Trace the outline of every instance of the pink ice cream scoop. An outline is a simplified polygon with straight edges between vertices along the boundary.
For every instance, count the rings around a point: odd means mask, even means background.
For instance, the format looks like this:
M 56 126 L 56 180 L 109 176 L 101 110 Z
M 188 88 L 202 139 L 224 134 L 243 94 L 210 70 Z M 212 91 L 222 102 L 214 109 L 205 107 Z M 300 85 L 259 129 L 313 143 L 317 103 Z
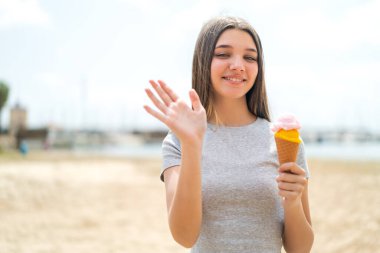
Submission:
M 277 132 L 281 129 L 286 130 L 293 130 L 291 129 L 297 130 L 301 128 L 301 124 L 300 123 L 293 114 L 285 114 L 281 116 L 273 123 L 273 124 L 271 128 L 273 132 Z

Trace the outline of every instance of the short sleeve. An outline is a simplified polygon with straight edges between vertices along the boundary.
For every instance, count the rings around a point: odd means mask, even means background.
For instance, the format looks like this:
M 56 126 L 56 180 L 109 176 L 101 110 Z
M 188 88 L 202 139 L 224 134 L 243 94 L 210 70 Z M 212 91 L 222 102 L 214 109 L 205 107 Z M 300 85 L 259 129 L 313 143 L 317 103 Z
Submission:
M 181 164 L 181 147 L 179 139 L 177 138 L 173 132 L 170 131 L 164 139 L 162 145 L 162 152 L 163 162 L 160 177 L 161 181 L 164 181 L 164 177 L 163 174 L 165 170 L 174 166 L 177 166 Z
M 302 168 L 304 169 L 306 174 L 306 178 L 310 178 L 310 173 L 307 162 L 307 158 L 306 157 L 304 144 L 302 141 L 299 146 L 299 150 L 297 155 L 297 159 L 296 163 Z

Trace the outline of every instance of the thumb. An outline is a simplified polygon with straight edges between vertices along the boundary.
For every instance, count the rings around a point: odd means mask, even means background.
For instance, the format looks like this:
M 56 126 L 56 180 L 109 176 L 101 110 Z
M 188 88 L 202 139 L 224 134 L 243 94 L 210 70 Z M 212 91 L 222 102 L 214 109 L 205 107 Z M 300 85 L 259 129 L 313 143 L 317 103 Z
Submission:
M 198 111 L 202 109 L 203 107 L 200 101 L 200 99 L 197 93 L 194 89 L 191 89 L 189 93 L 192 106 L 195 111 Z

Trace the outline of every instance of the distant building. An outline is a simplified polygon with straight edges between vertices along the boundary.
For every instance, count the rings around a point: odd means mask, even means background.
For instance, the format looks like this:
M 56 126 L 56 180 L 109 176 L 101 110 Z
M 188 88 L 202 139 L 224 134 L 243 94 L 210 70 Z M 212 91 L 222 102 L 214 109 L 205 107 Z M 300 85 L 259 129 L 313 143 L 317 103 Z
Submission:
M 32 129 L 28 129 L 27 119 L 28 120 L 27 114 L 27 110 L 18 103 L 11 108 L 10 112 L 9 133 L 9 137 L 12 141 L 14 148 L 19 148 L 22 142 L 23 142 L 32 148 L 45 148 L 48 134 L 48 129 L 46 128 Z
M 9 134 L 14 137 L 21 131 L 25 131 L 27 128 L 27 111 L 25 108 L 21 107 L 19 103 L 15 103 L 17 104 L 12 108 L 11 109 L 10 113 Z

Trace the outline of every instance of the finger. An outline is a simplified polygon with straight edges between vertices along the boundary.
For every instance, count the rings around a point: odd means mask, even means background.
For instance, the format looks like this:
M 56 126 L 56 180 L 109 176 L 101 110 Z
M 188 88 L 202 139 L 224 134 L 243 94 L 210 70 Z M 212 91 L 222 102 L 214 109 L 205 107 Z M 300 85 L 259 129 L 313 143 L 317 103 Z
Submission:
M 170 97 L 157 83 L 152 80 L 149 80 L 150 83 L 157 93 L 166 106 L 169 106 L 172 101 L 173 103 L 173 101 Z
M 280 182 L 278 183 L 278 187 L 280 190 L 289 191 L 297 192 L 301 193 L 303 191 L 303 187 L 301 185 L 294 183 Z
M 156 118 L 162 122 L 166 124 L 166 119 L 164 115 L 156 111 L 147 105 L 144 105 L 144 108 L 148 113 Z
M 293 162 L 288 162 L 290 163 L 285 163 L 280 166 L 278 170 L 280 173 L 283 172 L 288 172 L 293 174 L 305 176 L 305 171 L 301 168 L 295 163 Z
M 158 80 L 159 83 L 161 87 L 169 96 L 172 100 L 172 101 L 176 102 L 178 99 L 178 97 L 174 92 L 166 83 L 161 80 Z
M 148 96 L 154 104 L 162 113 L 166 114 L 167 108 L 153 93 L 150 89 L 146 88 L 148 89 L 145 89 L 145 91 Z
M 202 109 L 203 107 L 200 101 L 200 99 L 197 93 L 194 89 L 191 89 L 189 93 L 191 102 L 192 104 L 193 109 L 196 111 L 198 111 Z
M 303 185 L 306 184 L 307 179 L 306 178 L 302 176 L 289 173 L 283 172 L 284 173 L 280 173 L 280 174 L 276 179 L 277 182 L 283 182 L 294 183 L 298 183 Z

